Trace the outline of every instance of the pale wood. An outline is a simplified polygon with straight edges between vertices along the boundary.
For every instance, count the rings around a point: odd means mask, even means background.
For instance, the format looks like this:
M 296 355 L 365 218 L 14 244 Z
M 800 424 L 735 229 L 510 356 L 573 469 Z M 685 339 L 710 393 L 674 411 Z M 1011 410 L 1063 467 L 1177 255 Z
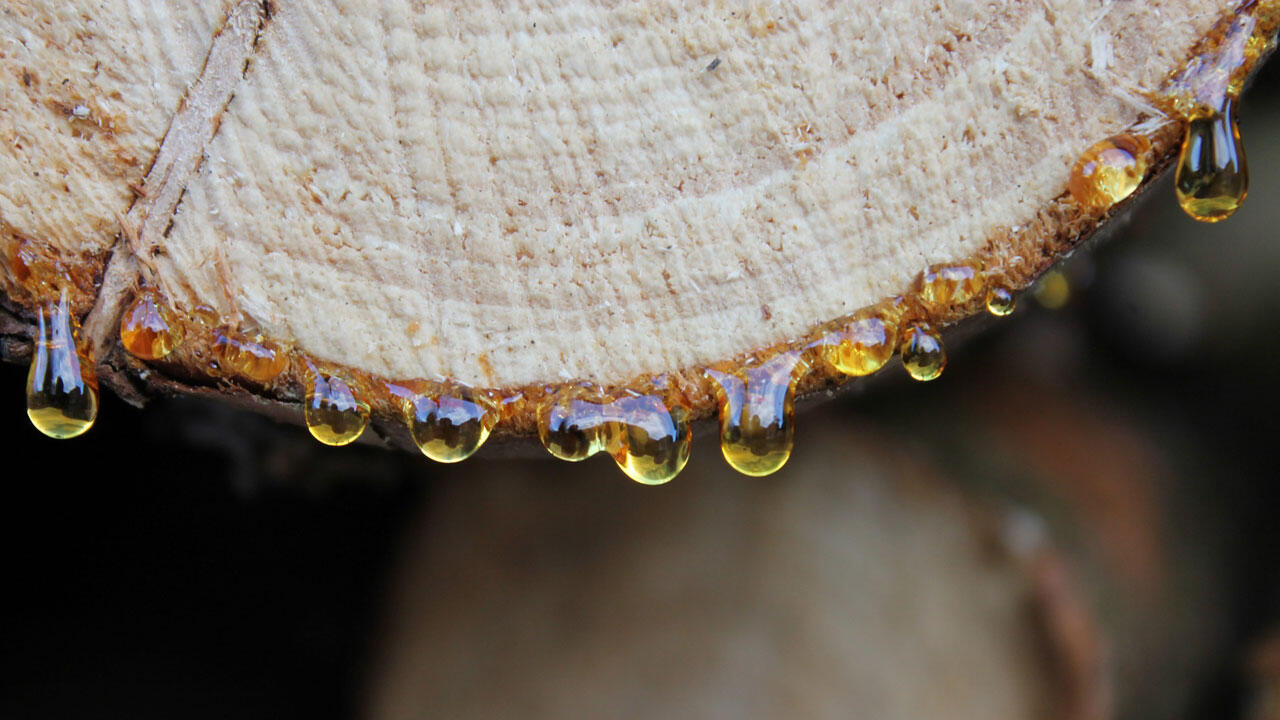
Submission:
M 583 377 L 606 383 L 720 360 L 799 336 L 816 324 L 903 290 L 924 265 L 971 255 L 1001 232 L 1041 222 L 1040 213 L 1063 193 L 1072 159 L 1092 142 L 1153 115 L 1142 93 L 1154 90 L 1234 1 L 1190 0 L 1132 3 L 1076 0 L 1004 4 L 949 2 L 642 3 L 543 2 L 462 4 L 304 0 L 241 4 L 229 27 L 261 33 L 198 66 L 232 7 L 228 1 L 180 11 L 159 2 L 118 0 L 108 3 L 25 3 L 2 16 L 4 36 L 22 48 L 1 58 L 6 78 L 33 65 L 47 83 L 37 92 L 6 84 L 0 132 L 33 137 L 34 146 L 0 151 L 0 219 L 12 238 L 33 237 L 85 262 L 100 262 L 114 246 L 108 296 L 90 320 L 98 344 L 106 344 L 125 291 L 143 273 L 186 308 L 205 303 L 317 358 L 391 377 L 448 377 L 501 388 Z M 70 136 L 66 104 L 81 96 L 120 129 L 85 140 Z M 126 220 L 136 186 L 158 146 L 160 156 L 188 160 L 154 167 Z M 72 73 L 84 86 L 63 100 L 51 79 Z M 69 193 L 37 171 L 43 162 L 69 177 Z M 193 105 L 179 99 L 212 84 L 219 90 Z

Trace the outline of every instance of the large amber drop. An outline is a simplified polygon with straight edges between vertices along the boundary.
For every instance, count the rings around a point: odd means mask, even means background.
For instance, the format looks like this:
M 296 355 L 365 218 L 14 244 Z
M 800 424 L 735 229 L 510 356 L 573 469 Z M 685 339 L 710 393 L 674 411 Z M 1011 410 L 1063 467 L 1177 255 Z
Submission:
M 311 434 L 321 443 L 332 446 L 341 446 L 349 444 L 359 438 L 368 423 L 370 410 L 368 404 L 358 399 L 347 382 L 334 375 L 322 373 L 314 368 L 310 368 L 304 411 L 306 425 Z
M 426 457 L 441 463 L 455 463 L 470 457 L 482 446 L 499 420 L 499 411 L 495 402 L 481 393 L 464 386 L 449 386 L 430 389 L 405 400 L 405 413 L 408 426 L 415 443 Z
M 793 449 L 795 428 L 794 413 L 794 389 L 797 373 L 803 366 L 798 353 L 790 352 L 734 372 L 707 370 L 707 374 L 715 383 L 719 409 L 721 450 L 725 459 L 735 470 L 750 476 L 764 476 L 776 472 L 785 465 Z
M 607 444 L 617 464 L 632 479 L 645 485 L 659 485 L 670 481 L 680 473 L 689 459 L 692 435 L 687 408 L 679 405 L 669 408 L 659 395 L 625 395 L 609 403 L 608 414 L 611 419 L 608 426 L 609 438 Z
M 98 390 L 96 374 L 90 351 L 78 345 L 78 326 L 71 314 L 67 295 L 64 290 L 58 302 L 41 308 L 37 312 L 37 331 L 27 383 L 27 411 L 32 424 L 45 435 L 58 439 L 76 438 L 90 429 L 95 421 L 98 409 Z
M 1179 204 L 1190 217 L 1203 222 L 1218 222 L 1230 216 L 1240 207 L 1248 192 L 1248 173 L 1246 160 L 1234 113 L 1233 101 L 1227 99 L 1220 111 L 1192 117 L 1187 125 L 1175 176 L 1175 189 Z

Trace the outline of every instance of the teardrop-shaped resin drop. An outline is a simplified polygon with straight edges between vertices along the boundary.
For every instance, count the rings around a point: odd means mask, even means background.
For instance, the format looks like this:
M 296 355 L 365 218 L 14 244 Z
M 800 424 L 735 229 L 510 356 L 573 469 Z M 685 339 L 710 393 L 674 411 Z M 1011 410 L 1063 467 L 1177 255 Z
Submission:
M 433 389 L 416 395 L 405 402 L 406 421 L 415 443 L 426 457 L 441 463 L 456 463 L 468 458 L 482 446 L 499 420 L 499 409 L 494 401 L 469 387 L 452 386 Z
M 1247 163 L 1234 112 L 1234 102 L 1227 98 L 1220 111 L 1192 117 L 1188 122 L 1175 176 L 1175 187 L 1178 201 L 1183 210 L 1194 219 L 1204 222 L 1218 222 L 1232 215 L 1244 201 L 1248 190 L 1248 176 Z
M 929 381 L 935 379 L 941 375 L 947 363 L 946 353 L 940 335 L 927 324 L 920 323 L 909 326 L 902 335 L 901 357 L 904 367 L 912 378 L 919 381 Z
M 719 408 L 721 451 L 725 459 L 735 470 L 750 476 L 764 476 L 775 472 L 785 465 L 793 449 L 795 427 L 793 402 L 796 376 L 803 365 L 799 352 L 787 352 L 761 363 L 730 373 L 707 369 L 706 374 L 715 382 Z
M 67 294 L 63 291 L 59 301 L 37 310 L 37 331 L 27 383 L 27 411 L 32 424 L 42 433 L 52 438 L 63 439 L 76 437 L 88 431 L 95 422 L 98 408 L 98 385 L 92 358 L 88 348 L 80 348 L 77 341 L 78 326 L 71 314 Z
M 310 433 L 321 443 L 332 446 L 344 446 L 358 439 L 367 425 L 370 411 L 368 404 L 357 398 L 346 381 L 334 375 L 327 375 L 314 368 L 310 368 L 304 408 L 305 422 Z
M 609 425 L 610 438 L 608 444 L 618 466 L 632 479 L 643 484 L 658 485 L 668 482 L 681 472 L 689 458 L 692 436 L 687 407 L 677 406 L 669 408 L 659 395 L 624 395 L 609 404 L 608 414 L 612 419 Z
M 546 397 L 538 407 L 537 415 L 539 436 L 544 446 L 554 457 L 573 462 L 579 462 L 605 449 L 607 437 L 606 418 L 603 399 L 583 386 L 568 386 Z

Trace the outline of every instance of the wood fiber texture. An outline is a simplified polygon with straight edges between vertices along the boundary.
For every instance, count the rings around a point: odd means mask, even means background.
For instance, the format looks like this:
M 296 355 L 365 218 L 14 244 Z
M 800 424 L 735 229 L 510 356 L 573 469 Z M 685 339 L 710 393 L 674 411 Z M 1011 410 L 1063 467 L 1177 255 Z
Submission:
M 709 363 L 798 337 L 815 325 L 902 291 L 925 265 L 967 256 L 1028 224 L 1064 192 L 1071 161 L 1090 144 L 1155 113 L 1144 100 L 1233 3 L 1226 0 L 846 3 L 513 2 L 433 3 L 296 0 L 205 4 L 177 18 L 165 3 L 116 0 L 72 5 L 38 3 L 6 9 L 6 78 L 36 66 L 43 81 L 98 67 L 99 83 L 73 93 L 3 84 L 7 99 L 27 93 L 25 109 L 0 113 L 0 134 L 42 127 L 40 149 L 6 143 L 0 220 L 13 238 L 36 238 L 69 255 L 103 257 L 121 231 L 92 327 L 100 344 L 114 322 L 112 298 L 127 296 L 142 274 L 185 310 L 202 304 L 316 358 L 389 377 L 448 377 L 480 386 L 511 387 L 579 378 L 607 383 Z M 73 110 L 81 102 L 118 129 L 83 136 Z M 159 146 L 158 162 L 135 204 L 135 189 Z M 65 190 L 40 170 L 48 164 L 63 173 Z

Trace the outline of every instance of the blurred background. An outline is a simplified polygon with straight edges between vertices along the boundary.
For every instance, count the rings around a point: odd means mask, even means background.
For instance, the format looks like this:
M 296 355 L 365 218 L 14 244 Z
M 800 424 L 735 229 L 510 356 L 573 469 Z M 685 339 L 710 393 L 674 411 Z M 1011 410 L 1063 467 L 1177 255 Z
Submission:
M 896 368 L 886 380 L 801 409 L 794 460 L 777 476 L 753 480 L 726 471 L 711 437 L 702 436 L 687 470 L 667 488 L 634 486 L 604 456 L 575 467 L 547 460 L 476 459 L 448 468 L 405 453 L 319 446 L 302 430 L 202 402 L 159 399 L 141 412 L 107 396 L 96 428 L 76 442 L 52 442 L 30 428 L 22 411 L 25 367 L 0 367 L 6 443 L 12 452 L 1 510 L 0 717 L 373 718 L 443 716 L 919 716 L 926 711 L 978 717 L 1280 718 L 1280 488 L 1276 444 L 1280 429 L 1280 68 L 1272 62 L 1243 104 L 1241 126 L 1252 174 L 1252 195 L 1238 215 L 1221 225 L 1198 225 L 1180 214 L 1167 177 L 1103 243 L 1063 264 L 1070 293 L 1050 288 L 955 348 L 942 380 L 914 385 Z

